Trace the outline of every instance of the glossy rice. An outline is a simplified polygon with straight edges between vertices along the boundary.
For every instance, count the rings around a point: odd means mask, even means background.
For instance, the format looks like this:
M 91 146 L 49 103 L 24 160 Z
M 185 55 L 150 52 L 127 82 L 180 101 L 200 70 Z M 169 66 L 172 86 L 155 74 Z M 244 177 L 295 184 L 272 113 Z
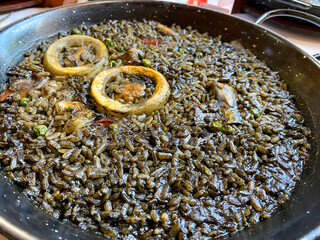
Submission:
M 35 205 L 61 221 L 71 222 L 80 228 L 120 239 L 212 239 L 249 227 L 271 216 L 276 208 L 288 200 L 299 178 L 308 155 L 310 130 L 297 117 L 300 113 L 295 106 L 294 97 L 288 92 L 286 83 L 280 79 L 278 73 L 272 70 L 249 51 L 234 43 L 222 42 L 219 36 L 212 37 L 189 27 L 185 29 L 175 25 L 170 26 L 176 35 L 166 35 L 156 30 L 157 21 L 106 21 L 100 24 L 91 26 L 79 26 L 80 33 L 102 40 L 109 37 L 116 45 L 109 47 L 109 58 L 104 67 L 110 68 L 109 61 L 115 61 L 117 66 L 125 65 L 120 57 L 124 51 L 134 48 L 139 50 L 139 60 L 148 59 L 153 63 L 149 66 L 163 74 L 170 86 L 171 95 L 163 107 L 149 115 L 130 115 L 120 118 L 103 114 L 96 111 L 90 92 L 91 79 L 86 77 L 52 76 L 42 65 L 43 56 L 48 45 L 65 34 L 60 34 L 30 51 L 21 62 L 9 72 L 10 82 L 3 87 L 3 91 L 18 79 L 40 78 L 49 80 L 42 88 L 29 91 L 30 102 L 21 107 L 19 94 L 15 93 L 0 103 L 0 158 L 6 174 L 14 183 L 20 186 L 22 190 Z M 64 127 L 71 116 L 56 113 L 55 103 L 63 100 L 80 102 L 88 109 L 94 111 L 94 119 L 83 127 L 67 134 Z M 232 87 L 236 93 L 236 110 L 240 116 L 240 122 L 227 124 L 226 107 L 216 98 L 210 89 L 216 82 Z M 33 128 L 38 125 L 45 125 L 48 129 L 45 136 L 35 136 Z M 140 38 L 140 34 L 150 39 L 163 39 L 159 46 L 148 44 Z M 119 127 L 113 128 L 101 123 L 101 118 L 110 120 Z M 213 128 L 212 122 L 221 123 L 225 128 Z M 259 114 L 252 114 L 252 108 L 257 109 Z

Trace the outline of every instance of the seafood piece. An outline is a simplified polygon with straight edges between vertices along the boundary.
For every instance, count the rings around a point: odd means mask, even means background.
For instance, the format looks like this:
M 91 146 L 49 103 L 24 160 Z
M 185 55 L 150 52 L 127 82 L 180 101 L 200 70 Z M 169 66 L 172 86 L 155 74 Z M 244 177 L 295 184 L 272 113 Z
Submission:
M 97 110 L 101 112 L 108 113 L 118 116 L 122 116 L 130 113 L 139 115 L 144 113 L 149 114 L 154 111 L 158 109 L 165 104 L 170 94 L 169 86 L 166 80 L 162 74 L 156 71 L 149 68 L 134 66 L 124 66 L 122 67 L 112 68 L 101 72 L 96 76 L 92 83 L 91 88 L 91 94 L 94 98 L 97 106 Z M 114 76 L 123 72 L 140 76 L 146 76 L 154 80 L 156 87 L 153 95 L 142 104 L 137 104 L 131 103 L 123 104 L 120 102 L 105 95 L 105 86 L 112 80 L 112 76 Z
M 86 48 L 82 47 L 81 47 L 74 53 L 67 56 L 63 61 L 64 66 L 67 67 L 72 67 L 81 66 L 85 65 L 85 62 L 89 60 L 89 62 L 92 62 L 93 58 L 91 55 L 92 55 Z
M 23 98 L 27 96 L 31 90 L 41 90 L 44 85 L 48 82 L 48 79 L 41 76 L 37 74 L 33 74 L 33 77 L 31 78 L 11 78 L 9 81 L 9 85 L 11 90 L 9 90 L 11 93 L 16 92 L 19 94 L 20 98 Z M 8 94 L 7 98 L 9 96 Z
M 155 29 L 161 33 L 161 34 L 166 35 L 174 35 L 177 33 L 174 30 L 164 25 L 160 24 L 158 24 Z
M 146 86 L 142 84 L 136 83 L 131 83 L 121 86 L 120 87 L 120 88 L 122 92 L 120 93 L 115 94 L 114 98 L 117 100 L 121 98 L 124 99 L 125 102 L 134 102 L 135 99 L 139 97 L 141 97 L 145 95 L 145 92 Z
M 69 101 L 61 101 L 57 103 L 56 103 L 55 107 L 58 115 L 66 115 L 71 119 L 69 119 L 64 127 L 64 131 L 69 134 L 77 129 L 81 128 L 92 122 L 94 119 L 95 115 L 94 111 L 87 109 L 82 103 Z
M 139 56 L 142 55 L 142 52 L 134 48 L 131 48 L 125 53 L 119 57 L 122 61 L 124 65 L 129 65 L 138 66 L 140 65 L 140 61 Z
M 104 43 L 99 40 L 92 37 L 81 35 L 72 35 L 60 39 L 51 44 L 45 53 L 43 63 L 46 69 L 54 75 L 66 75 L 85 76 L 92 77 L 101 70 L 106 60 L 108 55 L 108 51 L 106 51 L 106 47 Z M 82 66 L 71 66 L 63 67 L 60 63 L 59 59 L 62 51 L 67 47 L 82 47 L 87 51 L 83 46 L 88 46 L 91 45 L 95 53 L 95 58 L 94 63 L 87 64 Z M 83 54 L 87 55 L 84 50 L 79 50 L 74 56 L 76 62 L 78 57 L 80 59 Z
M 237 94 L 235 90 L 231 87 L 225 84 L 219 83 L 213 83 L 209 86 L 209 90 L 215 97 L 219 102 L 223 108 L 224 113 L 227 119 L 227 124 L 236 123 L 242 123 L 242 119 L 239 111 L 237 105 Z

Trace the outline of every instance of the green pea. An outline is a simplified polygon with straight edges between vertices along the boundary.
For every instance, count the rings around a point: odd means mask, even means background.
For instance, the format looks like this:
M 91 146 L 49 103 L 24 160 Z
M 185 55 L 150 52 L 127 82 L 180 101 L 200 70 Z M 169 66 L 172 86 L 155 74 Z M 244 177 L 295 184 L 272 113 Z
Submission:
M 74 35 L 81 35 L 82 34 L 80 30 L 76 29 L 72 29 L 71 34 Z
M 105 45 L 109 48 L 114 48 L 116 46 L 114 42 L 109 38 L 107 38 L 103 41 Z
M 202 52 L 197 52 L 196 55 L 197 57 L 202 58 L 204 56 Z
M 117 62 L 113 60 L 111 61 L 110 61 L 108 65 L 111 67 L 113 67 L 117 66 Z
M 48 129 L 47 128 L 45 125 L 38 125 L 33 128 L 33 129 L 37 136 L 44 136 L 46 133 Z
M 291 116 L 294 120 L 295 118 L 296 123 L 299 124 L 303 124 L 304 123 L 304 119 L 303 116 L 302 116 L 299 114 L 294 114 Z
M 212 131 L 219 131 L 221 130 L 223 125 L 222 124 L 221 122 L 213 121 L 209 123 L 209 130 Z
M 232 126 L 228 125 L 224 125 L 223 127 L 222 125 L 221 131 L 226 134 L 232 134 L 234 132 L 234 128 Z
M 109 130 L 113 132 L 117 131 L 119 129 L 119 125 L 117 123 L 113 123 L 109 125 Z
M 143 66 L 148 67 L 149 67 L 153 64 L 152 63 L 149 59 L 142 59 L 142 62 Z
M 261 115 L 260 111 L 256 108 L 251 108 L 249 111 L 255 118 L 259 117 Z
M 120 46 L 120 48 L 119 46 L 117 50 L 119 50 L 117 51 L 121 53 L 125 51 L 125 48 L 123 46 Z
M 19 105 L 22 106 L 26 106 L 30 101 L 30 99 L 28 98 L 21 98 L 19 102 Z
M 165 135 L 161 135 L 160 138 L 161 142 L 168 142 L 169 140 L 169 138 Z

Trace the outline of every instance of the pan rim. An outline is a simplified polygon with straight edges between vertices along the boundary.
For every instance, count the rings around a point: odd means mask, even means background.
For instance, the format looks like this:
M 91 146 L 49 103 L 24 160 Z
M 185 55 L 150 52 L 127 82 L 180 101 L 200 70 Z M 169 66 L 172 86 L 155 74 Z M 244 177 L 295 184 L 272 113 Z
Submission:
M 160 4 L 169 5 L 184 6 L 184 4 L 174 3 L 173 2 L 161 1 L 139 0 L 140 1 L 130 0 L 125 1 L 117 0 L 107 1 L 101 1 L 82 3 L 74 4 L 66 6 L 59 7 L 47 10 L 40 13 L 37 13 L 16 21 L 0 29 L 0 34 L 4 31 L 6 31 L 13 27 L 17 24 L 22 23 L 26 20 L 46 13 L 51 12 L 57 11 L 61 9 L 69 9 L 76 8 L 80 6 L 96 5 L 105 4 L 119 3 L 120 2 L 123 4 L 132 2 L 137 3 L 152 3 L 156 2 Z M 268 32 L 282 41 L 292 46 L 299 52 L 303 54 L 316 66 L 320 69 L 320 62 L 315 59 L 309 54 L 295 44 L 290 41 L 277 33 L 264 27 L 265 26 L 257 25 L 247 20 L 242 19 L 238 17 L 226 14 L 205 8 L 192 6 L 188 6 L 188 8 L 195 9 L 193 10 L 202 9 L 209 12 L 214 12 L 218 14 L 227 15 L 231 18 L 235 18 L 236 19 L 258 27 L 264 29 L 264 31 Z M 1 217 L 0 220 L 0 225 L 2 228 L 1 221 Z M 8 223 L 11 223 L 6 220 Z

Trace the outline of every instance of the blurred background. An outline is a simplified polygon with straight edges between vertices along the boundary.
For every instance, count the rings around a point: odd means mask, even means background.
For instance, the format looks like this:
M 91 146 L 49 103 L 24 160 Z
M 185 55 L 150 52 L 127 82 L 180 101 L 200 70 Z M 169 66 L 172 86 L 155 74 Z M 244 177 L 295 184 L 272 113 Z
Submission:
M 171 2 L 174 2 L 187 4 L 205 7 L 218 7 L 226 9 L 226 13 L 232 13 L 245 11 L 246 8 L 253 9 L 256 11 L 264 12 L 272 9 L 285 8 L 297 9 L 317 15 L 320 17 L 320 0 L 171 0 Z M 70 4 L 86 2 L 91 0 L 23 0 L 10 0 L 8 1 L 0 1 L 0 12 L 4 12 L 9 11 L 31 7 L 55 7 Z
M 293 9 L 301 11 L 305 13 L 311 14 L 320 18 L 320 0 L 161 0 L 164 1 L 169 1 L 177 3 L 186 4 L 212 9 L 228 14 L 253 22 L 264 13 L 271 10 L 282 9 Z M 306 52 L 312 55 L 319 54 L 320 52 L 320 26 L 316 26 L 303 20 L 298 20 L 295 18 L 289 17 L 283 18 L 274 18 L 263 23 L 262 25 L 271 30 L 283 36 L 300 47 Z M 30 15 L 42 12 L 54 7 L 71 4 L 87 2 L 91 0 L 11 0 L 7 1 L 0 1 L 0 29 L 5 26 Z

